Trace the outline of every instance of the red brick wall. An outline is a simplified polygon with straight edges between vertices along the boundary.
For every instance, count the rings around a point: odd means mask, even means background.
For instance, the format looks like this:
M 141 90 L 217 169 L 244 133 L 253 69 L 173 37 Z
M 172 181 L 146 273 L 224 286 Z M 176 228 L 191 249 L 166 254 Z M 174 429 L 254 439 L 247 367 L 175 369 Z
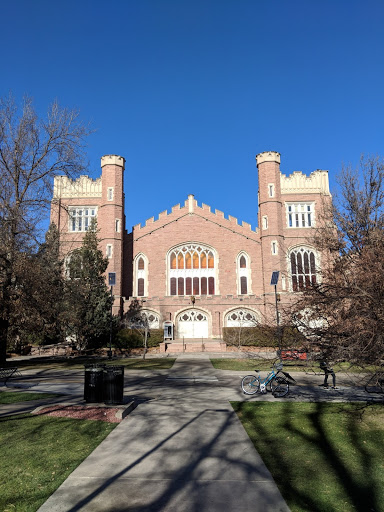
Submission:
M 199 243 L 214 248 L 217 270 L 214 296 L 198 296 L 193 307 L 206 313 L 209 320 L 209 334 L 216 337 L 220 336 L 226 314 L 233 309 L 246 307 L 256 312 L 261 322 L 275 322 L 275 300 L 274 287 L 269 284 L 273 270 L 281 271 L 278 288 L 283 304 L 296 299 L 289 289 L 289 266 L 288 255 L 289 249 L 299 244 L 306 245 L 311 229 L 297 229 L 287 228 L 285 202 L 290 201 L 314 201 L 316 218 L 323 206 L 323 200 L 330 201 L 330 197 L 312 193 L 304 194 L 282 194 L 280 184 L 280 154 L 272 152 L 258 162 L 259 186 L 259 227 L 255 232 L 247 222 L 240 225 L 234 217 L 225 218 L 223 213 L 217 210 L 213 213 L 208 205 L 199 206 L 193 196 L 189 196 L 183 205 L 177 205 L 169 212 L 160 213 L 158 219 L 151 218 L 142 225 L 134 226 L 130 234 L 125 231 L 123 178 L 124 166 L 122 157 L 102 157 L 102 198 L 89 198 L 61 199 L 61 208 L 56 200 L 52 202 L 51 220 L 57 224 L 62 233 L 63 254 L 69 252 L 81 243 L 84 233 L 68 233 L 68 218 L 66 207 L 73 205 L 98 206 L 98 226 L 100 230 L 100 247 L 105 255 L 107 243 L 113 245 L 113 254 L 107 272 L 116 272 L 117 282 L 115 289 L 115 313 L 120 305 L 120 295 L 125 298 L 123 309 L 128 309 L 131 298 L 135 293 L 133 262 L 139 253 L 145 255 L 148 266 L 148 292 L 144 298 L 143 308 L 158 312 L 163 320 L 174 320 L 179 313 L 192 307 L 190 297 L 170 296 L 167 280 L 167 256 L 173 247 L 186 243 Z M 250 270 L 247 295 L 238 295 L 237 257 L 242 250 L 249 256 Z M 268 229 L 262 229 L 262 216 L 268 216 Z M 271 241 L 277 242 L 278 254 L 272 255 Z M 107 195 L 109 188 L 113 188 L 113 200 L 109 201 Z M 120 218 L 120 233 L 116 232 L 115 220 Z M 274 196 L 270 197 L 269 184 L 274 185 Z M 282 277 L 286 278 L 286 290 L 282 286 Z

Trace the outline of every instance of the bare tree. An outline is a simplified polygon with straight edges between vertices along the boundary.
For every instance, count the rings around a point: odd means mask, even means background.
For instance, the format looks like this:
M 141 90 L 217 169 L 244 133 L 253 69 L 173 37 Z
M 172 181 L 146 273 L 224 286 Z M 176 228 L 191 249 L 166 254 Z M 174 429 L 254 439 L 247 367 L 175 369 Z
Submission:
M 304 291 L 293 312 L 295 322 L 307 336 L 313 346 L 317 348 L 325 357 L 369 364 L 381 364 L 384 358 L 384 240 L 383 232 L 384 224 L 384 162 L 378 158 L 361 159 L 360 169 L 344 168 L 340 175 L 341 196 L 319 221 L 313 243 L 324 254 L 319 281 Z
M 39 224 L 46 215 L 52 192 L 53 177 L 58 174 L 74 176 L 85 171 L 85 140 L 90 132 L 89 128 L 80 123 L 78 111 L 61 108 L 56 101 L 49 108 L 46 118 L 40 120 L 29 97 L 24 98 L 20 109 L 11 95 L 0 100 L 0 363 L 5 361 L 9 328 L 12 321 L 12 298 L 17 288 L 17 280 L 16 269 L 18 258 L 22 255 L 35 252 L 41 238 Z
M 123 324 L 127 327 L 137 332 L 141 336 L 143 344 L 143 358 L 144 360 L 148 349 L 148 338 L 150 334 L 150 327 L 148 317 L 145 311 L 142 310 L 142 303 L 138 299 L 134 299 L 130 304 L 128 311 L 125 314 L 123 320 Z

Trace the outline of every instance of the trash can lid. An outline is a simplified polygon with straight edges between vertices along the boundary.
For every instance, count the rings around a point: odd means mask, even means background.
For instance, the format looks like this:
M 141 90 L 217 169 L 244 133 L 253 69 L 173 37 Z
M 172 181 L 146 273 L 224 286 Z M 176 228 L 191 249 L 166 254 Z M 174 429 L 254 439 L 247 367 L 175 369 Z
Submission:
M 124 371 L 124 367 L 122 364 L 121 366 L 115 365 L 105 365 L 104 370 L 107 371 Z

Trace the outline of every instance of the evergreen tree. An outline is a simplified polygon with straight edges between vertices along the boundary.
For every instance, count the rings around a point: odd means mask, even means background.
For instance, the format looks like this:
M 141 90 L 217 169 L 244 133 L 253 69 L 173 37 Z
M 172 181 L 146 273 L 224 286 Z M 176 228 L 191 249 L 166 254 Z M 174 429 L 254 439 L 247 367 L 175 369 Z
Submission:
M 60 254 L 59 237 L 59 232 L 55 224 L 51 224 L 46 234 L 45 242 L 40 248 L 37 254 L 38 265 L 39 269 L 37 286 L 38 285 L 37 303 L 38 309 L 41 342 L 45 344 L 56 343 L 64 341 L 65 337 L 65 333 L 63 321 L 64 290 L 63 260 Z
M 104 257 L 98 246 L 96 223 L 94 221 L 84 237 L 82 247 L 72 252 L 67 265 L 67 275 L 65 295 L 66 299 L 65 313 L 67 326 L 67 334 L 72 337 L 79 350 L 100 346 L 108 340 L 110 329 L 112 299 L 105 282 L 105 274 L 108 264 L 108 259 Z
M 16 351 L 24 345 L 31 343 L 39 343 L 44 344 L 60 342 L 64 340 L 64 334 L 61 315 L 62 309 L 64 280 L 62 271 L 63 263 L 59 254 L 59 234 L 55 225 L 51 225 L 46 235 L 46 240 L 40 247 L 37 253 L 19 252 L 14 261 L 14 285 L 9 300 L 9 337 L 10 341 L 9 348 Z

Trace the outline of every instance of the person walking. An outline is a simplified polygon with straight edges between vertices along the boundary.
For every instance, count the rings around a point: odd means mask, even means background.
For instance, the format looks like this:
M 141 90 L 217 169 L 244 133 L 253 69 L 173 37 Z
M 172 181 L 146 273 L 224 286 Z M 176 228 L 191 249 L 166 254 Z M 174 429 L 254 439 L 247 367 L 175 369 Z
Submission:
M 332 380 L 333 386 L 332 384 L 332 389 L 336 389 L 336 378 L 335 373 L 332 367 L 325 361 L 321 361 L 320 363 L 320 367 L 324 372 L 324 381 L 322 385 L 324 388 L 328 388 L 328 376 L 330 375 L 332 376 Z

